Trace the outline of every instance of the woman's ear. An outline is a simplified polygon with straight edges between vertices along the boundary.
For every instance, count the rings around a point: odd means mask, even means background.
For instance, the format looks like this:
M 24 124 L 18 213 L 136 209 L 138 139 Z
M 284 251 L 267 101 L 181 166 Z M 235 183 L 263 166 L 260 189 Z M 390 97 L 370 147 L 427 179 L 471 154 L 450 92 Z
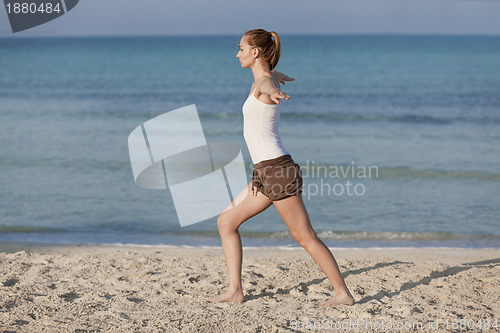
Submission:
M 252 53 L 254 57 L 254 58 L 258 58 L 260 54 L 260 49 L 258 48 L 254 48 L 252 49 Z

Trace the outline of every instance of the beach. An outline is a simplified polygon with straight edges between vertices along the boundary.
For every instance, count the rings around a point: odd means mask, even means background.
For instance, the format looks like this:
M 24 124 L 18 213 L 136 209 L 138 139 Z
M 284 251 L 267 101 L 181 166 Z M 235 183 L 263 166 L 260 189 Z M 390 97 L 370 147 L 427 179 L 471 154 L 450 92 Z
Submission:
M 244 248 L 242 277 L 245 299 L 243 303 L 208 303 L 208 299 L 224 291 L 227 285 L 226 266 L 221 248 L 121 245 L 62 245 L 2 242 L 0 247 L 0 328 L 5 332 L 254 332 L 351 331 L 355 332 L 396 331 L 446 332 L 474 325 L 473 331 L 498 331 L 494 326 L 500 315 L 500 249 L 430 248 L 331 248 L 346 281 L 357 302 L 354 306 L 341 306 L 334 308 L 315 307 L 315 303 L 334 296 L 334 290 L 320 269 L 303 249 Z
M 0 38 L 0 231 L 0 332 L 300 332 L 319 331 L 374 332 L 406 331 L 411 332 L 498 331 L 500 284 L 500 112 L 500 36 L 370 35 L 282 35 L 283 50 L 277 70 L 296 79 L 282 87 L 292 98 L 284 102 L 280 111 L 279 137 L 304 174 L 304 203 L 314 230 L 335 255 L 348 286 L 357 302 L 353 307 L 319 308 L 314 305 L 334 296 L 334 290 L 322 271 L 296 242 L 274 206 L 240 226 L 244 252 L 242 278 L 245 300 L 242 304 L 213 304 L 206 301 L 226 290 L 228 280 L 217 224 L 218 211 L 202 200 L 190 202 L 192 210 L 212 212 L 204 221 L 183 227 L 175 198 L 176 183 L 161 178 L 161 191 L 139 188 L 134 176 L 128 138 L 133 131 L 156 118 L 183 107 L 195 105 L 205 142 L 227 142 L 240 146 L 249 184 L 254 167 L 244 140 L 242 106 L 250 91 L 253 76 L 243 70 L 235 57 L 241 35 L 165 36 L 108 36 Z M 218 194 L 213 187 L 201 187 L 194 182 L 189 187 L 209 197 Z

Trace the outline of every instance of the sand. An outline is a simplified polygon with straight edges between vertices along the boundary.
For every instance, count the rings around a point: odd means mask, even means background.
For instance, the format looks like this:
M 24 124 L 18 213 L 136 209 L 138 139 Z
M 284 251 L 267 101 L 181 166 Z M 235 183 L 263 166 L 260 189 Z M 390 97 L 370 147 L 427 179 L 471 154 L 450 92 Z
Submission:
M 243 303 L 209 303 L 205 300 L 225 290 L 227 283 L 225 262 L 221 248 L 140 247 L 136 246 L 66 246 L 0 243 L 0 331 L 5 332 L 300 332 L 323 331 L 368 332 L 398 331 L 417 332 L 447 332 L 474 325 L 472 331 L 495 332 L 494 321 L 500 319 L 500 249 L 400 248 L 358 249 L 332 249 L 347 283 L 357 302 L 352 307 L 318 308 L 313 304 L 334 296 L 334 290 L 320 269 L 302 248 L 278 250 L 244 248 L 243 283 L 245 298 Z

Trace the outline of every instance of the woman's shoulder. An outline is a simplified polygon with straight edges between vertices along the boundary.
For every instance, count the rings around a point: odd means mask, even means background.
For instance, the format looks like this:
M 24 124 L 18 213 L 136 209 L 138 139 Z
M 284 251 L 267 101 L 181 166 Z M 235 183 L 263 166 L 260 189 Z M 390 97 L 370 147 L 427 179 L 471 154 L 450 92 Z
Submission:
M 269 84 L 278 88 L 279 90 L 279 86 L 278 82 L 275 81 L 274 77 L 269 76 L 265 76 L 259 79 L 260 80 L 255 81 L 254 86 L 252 89 L 252 90 L 256 90 L 260 95 L 262 93 L 261 89 L 263 85 L 269 85 Z
M 279 86 L 278 82 L 274 76 L 264 76 L 258 80 L 261 85 L 266 83 L 270 83 L 275 86 L 278 87 L 280 87 Z
M 276 104 L 276 103 L 272 101 L 270 95 L 269 96 L 270 87 L 273 86 L 280 88 L 279 87 L 272 77 L 270 77 L 266 76 L 261 78 L 254 82 L 254 84 L 252 87 L 252 92 L 255 98 L 261 102 L 265 104 L 272 105 Z

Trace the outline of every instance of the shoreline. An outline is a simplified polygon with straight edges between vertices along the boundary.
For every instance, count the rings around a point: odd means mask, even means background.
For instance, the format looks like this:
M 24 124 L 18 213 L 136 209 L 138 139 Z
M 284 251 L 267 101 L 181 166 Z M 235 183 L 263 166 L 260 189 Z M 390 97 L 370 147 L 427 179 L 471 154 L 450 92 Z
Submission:
M 220 235 L 193 233 L 180 234 L 176 233 L 117 233 L 105 232 L 101 233 L 85 232 L 80 233 L 70 232 L 36 233 L 8 232 L 0 232 L 0 243 L 43 244 L 58 246 L 63 245 L 103 245 L 169 247 L 170 246 L 221 247 Z M 430 235 L 421 235 L 422 233 L 391 232 L 387 233 L 381 232 L 355 232 L 353 237 L 350 232 L 337 232 L 333 236 L 326 232 L 319 232 L 318 236 L 328 247 L 339 248 L 443 248 L 500 249 L 500 236 L 494 235 L 435 235 L 435 233 L 427 233 Z M 285 237 L 281 234 L 264 236 L 251 233 L 241 233 L 243 247 L 254 248 L 302 248 L 289 234 Z
M 207 251 L 215 254 L 219 253 L 223 256 L 222 246 L 215 246 L 167 245 L 131 244 L 71 244 L 55 243 L 33 242 L 12 242 L 0 241 L 0 253 L 14 253 L 24 251 L 27 253 L 51 254 L 62 253 L 72 253 L 75 251 L 89 251 L 97 253 L 108 251 L 134 250 L 147 252 L 154 251 L 164 251 L 169 254 L 178 254 L 187 253 L 198 254 Z M 433 247 L 414 247 L 410 246 L 378 247 L 328 247 L 335 257 L 336 252 L 343 254 L 350 259 L 360 259 L 361 257 L 374 255 L 381 257 L 390 257 L 418 259 L 429 255 L 428 260 L 443 263 L 447 263 L 454 258 L 464 260 L 467 258 L 475 259 L 474 258 L 497 255 L 500 259 L 500 249 L 496 248 L 478 248 L 444 247 L 437 246 Z M 270 254 L 268 250 L 273 250 L 271 256 L 282 255 L 303 253 L 308 256 L 308 253 L 300 246 L 287 247 L 281 246 L 243 246 L 243 255 L 248 254 L 252 256 L 257 256 L 266 257 Z M 439 258 L 430 257 L 439 251 Z
M 130 243 L 113 242 L 109 243 L 85 243 L 63 242 L 27 241 L 8 241 L 0 240 L 0 252 L 6 252 L 20 251 L 28 249 L 40 250 L 52 248 L 65 248 L 98 247 L 123 248 L 131 247 L 148 249 L 152 248 L 163 249 L 207 249 L 222 250 L 222 245 L 209 245 L 203 244 L 199 245 L 181 244 L 152 244 Z M 371 245 L 361 246 L 352 245 L 346 246 L 346 242 L 335 241 L 339 246 L 331 246 L 328 241 L 323 239 L 323 241 L 329 249 L 342 250 L 364 250 L 368 251 L 373 250 L 404 250 L 408 249 L 419 250 L 471 250 L 500 251 L 500 248 L 495 246 L 483 247 L 443 245 L 414 245 L 420 243 L 410 242 L 408 244 L 398 243 L 390 245 L 386 243 L 371 242 Z M 244 250 L 265 250 L 288 251 L 305 251 L 298 243 L 294 244 L 276 245 L 245 245 L 245 237 L 242 236 L 242 246 Z
M 76 245 L 0 242 L 0 328 L 20 332 L 105 331 L 109 332 L 142 331 L 192 332 L 201 331 L 224 332 L 269 332 L 314 331 L 308 328 L 311 323 L 329 320 L 331 324 L 363 321 L 371 326 L 382 323 L 418 322 L 425 326 L 436 323 L 440 327 L 422 331 L 446 332 L 445 320 L 495 321 L 500 318 L 500 249 L 411 248 L 330 248 L 357 303 L 352 307 L 316 308 L 313 303 L 331 298 L 335 293 L 326 277 L 305 250 L 299 248 L 276 250 L 243 248 L 242 282 L 245 299 L 244 303 L 208 303 L 206 300 L 225 290 L 227 283 L 226 267 L 222 248 L 133 246 L 129 245 Z M 374 332 L 373 327 L 351 327 L 337 331 Z
M 16 228 L 0 228 L 0 242 L 19 243 L 34 243 L 76 245 L 84 244 L 89 245 L 161 246 L 165 247 L 170 246 L 221 247 L 221 241 L 218 232 L 210 231 L 170 232 L 153 232 L 107 231 L 98 232 L 94 231 L 81 232 L 69 231 L 25 230 L 20 227 Z M 459 248 L 500 249 L 500 235 L 493 235 L 457 234 L 449 232 L 416 232 L 394 231 L 324 231 L 317 231 L 319 237 L 328 247 L 343 248 L 407 248 Z M 245 231 L 240 232 L 243 246 L 261 248 L 291 248 L 300 246 L 291 236 L 288 230 L 263 232 Z

